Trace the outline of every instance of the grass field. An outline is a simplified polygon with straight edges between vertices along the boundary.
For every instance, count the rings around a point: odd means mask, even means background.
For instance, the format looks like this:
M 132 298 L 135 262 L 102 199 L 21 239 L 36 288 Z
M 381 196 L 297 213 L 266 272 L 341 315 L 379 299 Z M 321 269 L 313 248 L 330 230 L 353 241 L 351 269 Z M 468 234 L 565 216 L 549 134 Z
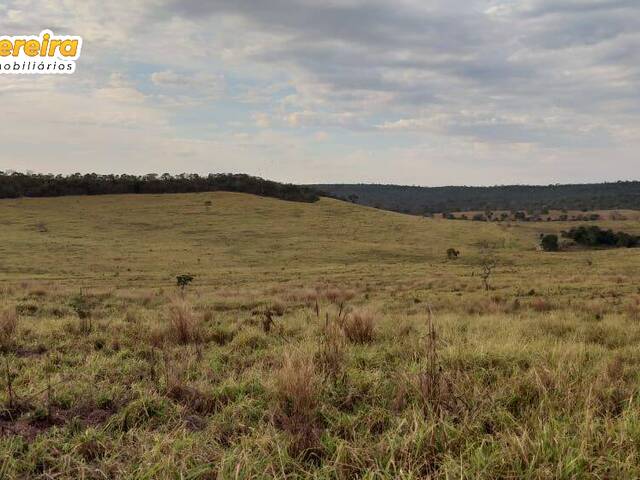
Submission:
M 0 200 L 0 478 L 179 479 L 235 478 L 640 478 L 640 402 L 638 395 L 640 356 L 640 253 L 635 249 L 543 253 L 537 249 L 538 235 L 568 229 L 576 223 L 495 223 L 451 221 L 407 216 L 325 199 L 315 204 L 298 204 L 240 194 L 210 194 L 80 197 Z M 597 225 L 640 234 L 638 220 L 606 221 Z M 175 284 L 177 274 L 193 274 L 194 282 L 182 291 Z M 483 265 L 495 264 L 486 289 L 482 279 Z M 461 257 L 448 261 L 446 249 L 458 248 Z

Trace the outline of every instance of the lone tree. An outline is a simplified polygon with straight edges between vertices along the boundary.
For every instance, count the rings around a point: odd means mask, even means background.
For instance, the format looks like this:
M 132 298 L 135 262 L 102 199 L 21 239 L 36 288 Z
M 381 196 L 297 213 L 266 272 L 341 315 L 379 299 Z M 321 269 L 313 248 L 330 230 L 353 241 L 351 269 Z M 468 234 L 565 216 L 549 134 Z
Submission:
M 187 274 L 181 274 L 183 275 L 178 275 L 176 278 L 177 284 L 181 289 L 182 293 L 184 290 L 194 279 L 195 278 L 191 275 Z
M 544 251 L 549 252 L 555 252 L 559 251 L 559 239 L 557 235 L 553 234 L 548 234 L 541 237 L 541 246 Z

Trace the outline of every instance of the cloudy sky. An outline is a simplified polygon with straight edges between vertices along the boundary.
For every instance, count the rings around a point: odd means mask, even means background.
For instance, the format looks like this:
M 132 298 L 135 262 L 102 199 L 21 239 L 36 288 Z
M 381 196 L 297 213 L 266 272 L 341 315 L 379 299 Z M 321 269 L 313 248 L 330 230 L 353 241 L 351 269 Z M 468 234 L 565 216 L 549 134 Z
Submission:
M 46 27 L 61 35 L 82 35 L 85 45 L 74 76 L 0 75 L 0 170 L 115 173 L 244 172 L 288 182 L 373 182 L 430 185 L 580 182 L 640 178 L 640 0 L 1 0 L 0 5 L 0 35 L 37 34 Z

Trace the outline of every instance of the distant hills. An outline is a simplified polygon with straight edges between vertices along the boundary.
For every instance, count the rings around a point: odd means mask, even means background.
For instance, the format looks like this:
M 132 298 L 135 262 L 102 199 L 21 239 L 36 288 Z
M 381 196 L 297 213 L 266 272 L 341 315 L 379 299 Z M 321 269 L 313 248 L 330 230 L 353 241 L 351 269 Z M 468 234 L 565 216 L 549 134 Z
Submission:
M 640 181 L 621 181 L 612 183 L 554 185 L 540 186 L 515 185 L 483 187 L 452 186 L 446 187 L 426 187 L 368 184 L 320 184 L 308 186 L 320 191 L 324 195 L 372 207 L 419 215 L 438 213 L 466 211 L 505 210 L 534 212 L 547 210 L 581 210 L 585 211 L 598 210 L 630 209 L 640 210 Z
M 322 195 L 376 208 L 418 215 L 457 212 L 480 211 L 544 212 L 548 210 L 640 210 L 640 181 L 624 181 L 609 183 L 536 186 L 516 185 L 481 187 L 456 186 L 440 187 L 426 187 L 371 184 L 326 184 L 304 185 L 285 184 L 244 174 L 211 174 L 204 176 L 193 174 L 104 175 L 98 174 L 83 174 L 61 175 L 9 172 L 0 172 L 0 198 L 37 197 L 52 197 L 74 195 L 187 193 L 195 192 L 222 191 L 240 192 L 298 202 L 316 202 Z

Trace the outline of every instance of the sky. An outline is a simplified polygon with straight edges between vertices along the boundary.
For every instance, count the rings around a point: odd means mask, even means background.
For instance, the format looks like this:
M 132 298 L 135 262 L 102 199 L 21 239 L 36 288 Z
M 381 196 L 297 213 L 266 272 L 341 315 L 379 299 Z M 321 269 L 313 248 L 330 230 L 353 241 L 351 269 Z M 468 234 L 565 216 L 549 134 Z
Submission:
M 575 183 L 640 179 L 640 0 L 1 0 L 0 5 L 0 35 L 36 35 L 46 28 L 60 35 L 81 35 L 84 42 L 74 75 L 0 75 L 0 169 L 48 173 L 197 173 L 240 172 L 293 183 L 390 183 L 428 186 Z

